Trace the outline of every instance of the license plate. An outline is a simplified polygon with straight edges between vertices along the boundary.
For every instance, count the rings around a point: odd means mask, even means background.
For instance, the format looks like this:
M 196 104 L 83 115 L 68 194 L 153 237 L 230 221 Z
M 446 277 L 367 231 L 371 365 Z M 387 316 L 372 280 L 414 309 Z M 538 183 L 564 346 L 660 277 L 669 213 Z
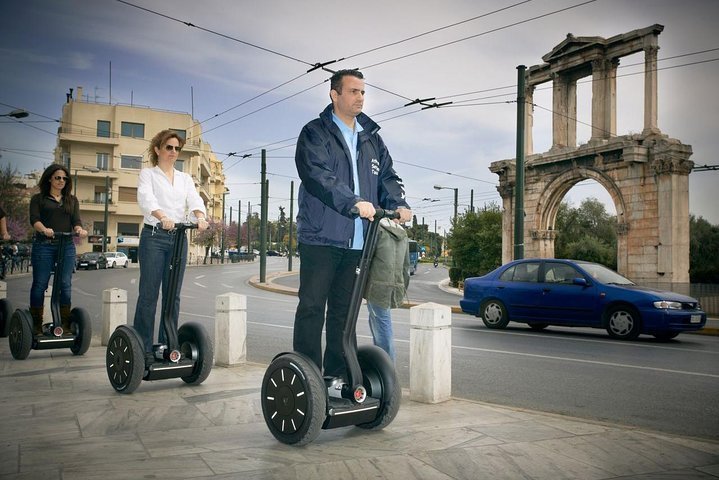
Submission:
M 690 323 L 694 324 L 695 323 L 701 323 L 701 320 L 702 316 L 697 314 L 695 315 L 691 315 L 690 322 Z

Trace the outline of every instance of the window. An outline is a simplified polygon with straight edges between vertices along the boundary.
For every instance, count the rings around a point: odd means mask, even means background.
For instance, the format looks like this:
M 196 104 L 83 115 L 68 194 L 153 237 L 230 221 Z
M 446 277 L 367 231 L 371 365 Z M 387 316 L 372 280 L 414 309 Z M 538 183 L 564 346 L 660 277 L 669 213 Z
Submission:
M 103 186 L 95 186 L 94 201 L 96 203 L 105 203 L 106 192 L 104 184 Z
M 174 133 L 175 133 L 181 138 L 186 141 L 186 130 L 182 129 L 169 129 Z
M 134 169 L 142 169 L 142 156 L 122 155 L 121 158 L 121 168 Z
M 63 153 L 62 151 L 62 157 L 61 162 L 65 167 L 70 168 L 71 166 L 71 157 L 69 152 L 64 151 Z
M 550 283 L 572 284 L 574 278 L 582 277 L 582 275 L 572 267 L 563 263 L 547 262 L 545 265 L 545 282 Z
M 135 123 L 129 122 L 121 122 L 121 135 L 126 137 L 139 138 L 144 138 L 144 124 Z
M 93 223 L 93 235 L 102 235 L 104 232 L 104 222 L 100 221 L 96 221 L 94 222 Z
M 119 186 L 118 199 L 121 202 L 137 202 L 137 188 L 129 187 L 125 187 Z
M 174 164 L 175 169 L 181 172 L 185 171 L 184 170 L 184 160 L 178 160 L 180 159 L 176 160 L 175 165 Z
M 96 165 L 98 169 L 103 170 L 108 170 L 109 168 L 109 154 L 107 153 L 97 153 L 96 156 Z
M 111 124 L 110 121 L 97 120 L 97 136 L 100 137 L 104 137 L 109 138 L 111 135 L 110 128 Z
M 503 281 L 524 282 L 538 282 L 539 262 L 532 262 L 530 263 L 520 263 L 509 268 L 500 275 L 499 280 Z
M 118 229 L 117 236 L 139 236 L 140 228 L 139 224 L 135 223 L 126 223 L 118 222 L 117 230 Z

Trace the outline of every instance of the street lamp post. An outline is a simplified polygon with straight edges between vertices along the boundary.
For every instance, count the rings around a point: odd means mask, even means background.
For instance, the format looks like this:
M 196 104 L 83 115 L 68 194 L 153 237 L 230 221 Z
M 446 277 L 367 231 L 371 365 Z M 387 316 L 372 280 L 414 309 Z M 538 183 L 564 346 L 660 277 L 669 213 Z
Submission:
M 458 188 L 435 185 L 434 189 L 438 190 L 447 189 L 454 190 L 454 207 L 453 228 L 453 234 L 455 230 L 457 225 L 458 205 Z M 454 251 L 452 254 L 452 264 L 453 268 L 456 265 Z
M 454 190 L 454 212 L 453 223 L 455 223 L 456 225 L 458 210 L 458 189 L 459 188 L 436 185 L 435 184 L 434 189 L 438 190 L 447 189 Z
M 104 216 L 102 246 L 102 251 L 105 252 L 107 244 L 108 224 L 109 222 L 108 207 L 110 196 L 110 179 L 107 174 L 105 177 L 105 187 Z
M 74 169 L 73 190 L 74 188 L 73 195 L 77 197 L 77 192 L 78 176 L 77 174 L 78 170 L 84 170 L 89 171 L 95 173 L 99 172 L 101 170 L 99 168 L 90 166 L 82 166 L 80 169 L 76 168 Z
M 1 114 L 0 117 L 10 117 L 18 119 L 28 117 L 29 113 L 26 111 L 22 109 L 17 109 L 5 114 Z

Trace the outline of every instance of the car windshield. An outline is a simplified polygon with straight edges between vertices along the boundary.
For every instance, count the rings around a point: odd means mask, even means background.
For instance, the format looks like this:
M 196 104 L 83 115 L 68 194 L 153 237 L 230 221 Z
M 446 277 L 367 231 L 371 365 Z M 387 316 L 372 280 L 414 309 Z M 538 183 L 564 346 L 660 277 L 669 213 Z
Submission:
M 593 278 L 601 283 L 623 285 L 633 285 L 635 284 L 628 279 L 610 269 L 598 264 L 594 263 L 577 262 L 577 264 L 583 268 Z
M 87 253 L 82 256 L 86 259 L 96 259 L 100 256 L 96 253 Z

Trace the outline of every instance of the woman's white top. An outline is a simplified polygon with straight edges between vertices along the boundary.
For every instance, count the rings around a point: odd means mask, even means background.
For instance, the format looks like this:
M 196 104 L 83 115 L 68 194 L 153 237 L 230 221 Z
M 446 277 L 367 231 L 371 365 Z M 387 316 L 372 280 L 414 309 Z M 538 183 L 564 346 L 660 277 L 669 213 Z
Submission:
M 161 210 L 174 222 L 185 222 L 194 217 L 193 211 L 198 210 L 206 214 L 205 206 L 195 187 L 192 177 L 184 172 L 174 170 L 174 183 L 171 182 L 158 165 L 151 168 L 145 168 L 140 171 L 138 183 L 137 196 L 139 206 L 144 216 L 144 223 L 155 226 L 159 220 L 150 213 L 156 210 Z

